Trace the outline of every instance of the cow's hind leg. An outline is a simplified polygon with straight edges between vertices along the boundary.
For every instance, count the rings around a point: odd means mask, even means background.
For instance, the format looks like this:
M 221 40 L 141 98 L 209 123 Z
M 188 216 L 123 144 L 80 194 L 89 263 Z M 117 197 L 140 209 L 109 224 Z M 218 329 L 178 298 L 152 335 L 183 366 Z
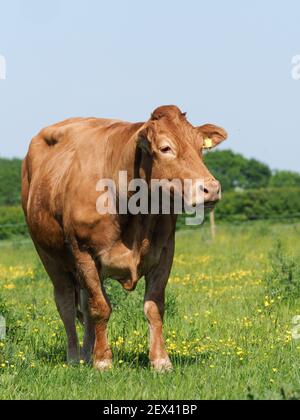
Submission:
M 84 338 L 82 351 L 81 355 L 82 359 L 88 363 L 92 360 L 92 357 L 95 344 L 95 324 L 90 314 L 89 307 L 89 301 L 88 294 L 86 290 L 81 290 L 80 300 L 81 302 L 81 309 L 83 313 L 84 334 Z
M 57 259 L 53 259 L 39 249 L 38 252 L 46 270 L 54 286 L 54 295 L 57 308 L 64 325 L 66 332 L 68 344 L 68 363 L 73 364 L 79 362 L 79 343 L 76 328 L 76 316 L 77 312 L 76 303 L 76 293 L 74 279 L 73 275 L 65 271 L 63 266 Z
M 163 335 L 163 323 L 165 308 L 165 291 L 169 276 L 174 254 L 174 240 L 171 239 L 168 248 L 165 249 L 161 258 L 160 264 L 151 271 L 146 277 L 145 314 L 149 322 L 150 334 L 150 359 L 152 367 L 159 372 L 166 372 L 172 370 L 172 364 L 167 352 Z
M 66 276 L 63 282 L 63 277 L 60 277 L 59 281 L 54 287 L 54 293 L 56 305 L 59 313 L 64 325 L 66 331 L 68 343 L 68 363 L 73 364 L 79 362 L 79 345 L 77 333 L 76 328 L 76 321 L 77 309 L 75 305 L 75 288 L 70 281 L 70 277 Z

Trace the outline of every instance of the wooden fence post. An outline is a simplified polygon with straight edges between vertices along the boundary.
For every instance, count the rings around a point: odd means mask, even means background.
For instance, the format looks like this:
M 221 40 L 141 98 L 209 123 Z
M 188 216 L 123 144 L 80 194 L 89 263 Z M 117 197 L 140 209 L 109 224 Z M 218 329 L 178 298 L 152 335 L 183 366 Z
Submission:
M 210 220 L 211 230 L 212 240 L 215 240 L 216 236 L 216 231 L 215 214 L 215 210 L 212 210 L 210 213 Z

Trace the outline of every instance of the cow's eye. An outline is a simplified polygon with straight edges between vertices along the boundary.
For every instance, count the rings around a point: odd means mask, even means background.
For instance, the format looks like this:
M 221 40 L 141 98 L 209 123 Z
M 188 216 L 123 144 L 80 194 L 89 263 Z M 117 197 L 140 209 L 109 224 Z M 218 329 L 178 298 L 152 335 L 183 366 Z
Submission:
M 160 151 L 164 154 L 166 154 L 173 153 L 172 148 L 169 146 L 164 146 L 160 148 Z

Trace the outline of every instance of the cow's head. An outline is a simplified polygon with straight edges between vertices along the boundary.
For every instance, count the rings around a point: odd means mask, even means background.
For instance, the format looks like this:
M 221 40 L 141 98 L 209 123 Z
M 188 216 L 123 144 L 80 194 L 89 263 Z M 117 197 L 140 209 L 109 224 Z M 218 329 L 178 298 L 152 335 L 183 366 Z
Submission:
M 137 162 L 140 173 L 143 172 L 142 176 L 149 179 L 168 180 L 180 179 L 181 181 L 188 180 L 196 181 L 200 179 L 204 181 L 204 201 L 206 206 L 212 206 L 220 200 L 221 196 L 221 185 L 208 170 L 203 161 L 203 151 L 206 149 L 212 149 L 227 138 L 227 134 L 225 130 L 214 125 L 209 124 L 199 127 L 194 127 L 187 121 L 186 114 L 182 113 L 176 106 L 166 106 L 156 109 L 153 113 L 151 118 L 140 132 L 137 140 L 138 154 Z M 189 195 L 193 202 L 189 204 L 198 204 L 195 199 L 197 196 L 196 191 L 189 191 Z

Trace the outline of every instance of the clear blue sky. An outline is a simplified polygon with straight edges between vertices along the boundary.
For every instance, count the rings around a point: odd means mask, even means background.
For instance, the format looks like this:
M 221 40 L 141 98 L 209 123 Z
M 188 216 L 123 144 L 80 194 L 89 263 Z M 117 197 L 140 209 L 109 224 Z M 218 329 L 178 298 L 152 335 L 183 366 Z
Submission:
M 230 0 L 108 0 L 0 0 L 0 53 L 7 59 L 7 81 L 0 80 L 0 156 L 24 156 L 31 137 L 43 126 L 71 116 L 105 116 L 144 122 L 155 107 L 164 104 L 176 104 L 189 114 L 190 120 L 195 124 L 210 122 L 222 125 L 230 132 L 230 141 L 224 146 L 268 163 L 272 168 L 300 170 L 300 81 L 293 80 L 291 74 L 291 57 L 300 54 L 300 0 L 251 0 L 246 1 Z

